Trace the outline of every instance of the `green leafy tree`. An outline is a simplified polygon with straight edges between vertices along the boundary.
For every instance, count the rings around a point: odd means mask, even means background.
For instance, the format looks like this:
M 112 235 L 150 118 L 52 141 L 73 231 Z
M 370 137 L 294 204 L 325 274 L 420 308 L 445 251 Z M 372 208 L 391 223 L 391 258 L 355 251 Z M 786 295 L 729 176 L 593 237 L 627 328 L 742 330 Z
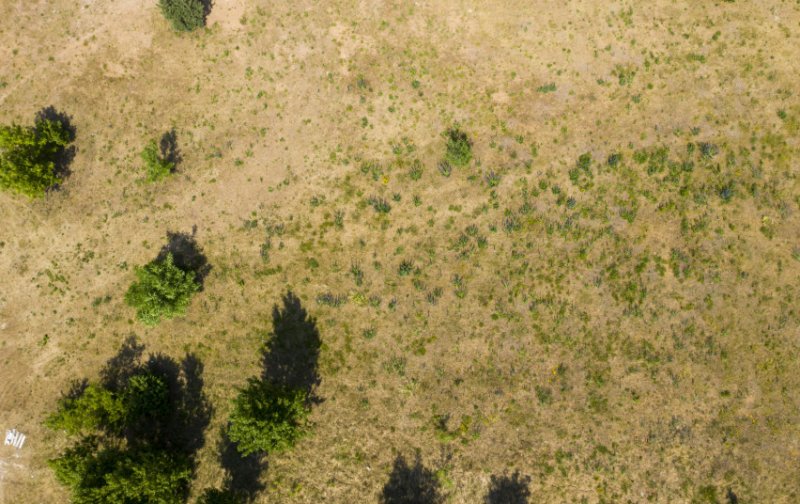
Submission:
M 461 131 L 457 126 L 447 131 L 445 135 L 447 141 L 446 148 L 445 160 L 452 165 L 463 167 L 469 164 L 472 159 L 472 144 L 465 132 Z
M 142 151 L 140 155 L 145 164 L 146 178 L 149 182 L 155 182 L 171 174 L 175 169 L 175 163 L 166 158 L 161 156 L 159 150 L 158 146 L 155 140 L 151 140 Z
M 241 390 L 234 402 L 234 410 L 231 415 L 228 436 L 237 446 L 237 450 L 245 456 L 258 452 L 277 452 L 291 447 L 305 432 L 305 426 L 308 410 L 306 404 L 308 395 L 303 390 L 272 384 L 268 382 L 252 378 L 248 382 L 248 386 Z
M 201 0 L 159 0 L 159 6 L 164 16 L 172 25 L 176 31 L 191 31 L 204 26 L 205 22 L 206 8 L 204 4 Z
M 132 284 L 125 295 L 125 302 L 136 309 L 137 317 L 141 322 L 147 325 L 156 325 L 163 318 L 169 319 L 184 314 L 193 294 L 198 291 L 200 287 L 194 272 L 184 270 L 175 265 L 172 254 L 167 254 L 163 260 L 156 260 L 144 266 L 136 268 L 137 281 Z
M 31 198 L 44 196 L 46 190 L 64 180 L 57 171 L 56 163 L 60 154 L 72 140 L 72 136 L 66 125 L 60 121 L 40 117 L 32 128 L 17 125 L 0 126 L 0 188 L 23 194 Z
M 89 437 L 67 450 L 59 457 L 48 462 L 59 482 L 70 489 L 73 504 L 98 504 L 102 503 L 141 504 L 149 503 L 178 504 L 184 501 L 184 495 L 192 476 L 191 461 L 183 455 L 145 447 L 125 449 L 113 445 L 104 447 L 96 437 Z
M 55 430 L 64 430 L 71 434 L 76 434 L 104 427 L 116 426 L 125 417 L 125 408 L 122 400 L 109 391 L 94 384 L 87 386 L 78 397 L 66 397 L 61 400 L 57 411 L 46 419 L 45 425 Z

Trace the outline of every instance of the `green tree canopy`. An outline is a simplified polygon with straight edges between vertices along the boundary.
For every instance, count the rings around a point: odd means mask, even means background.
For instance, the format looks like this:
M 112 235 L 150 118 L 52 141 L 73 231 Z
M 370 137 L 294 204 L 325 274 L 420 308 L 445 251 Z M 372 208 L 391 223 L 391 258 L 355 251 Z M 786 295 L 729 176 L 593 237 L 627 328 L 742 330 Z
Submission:
M 56 164 L 59 156 L 72 140 L 72 134 L 62 121 L 43 118 L 38 118 L 33 127 L 25 127 L 13 124 L 9 126 L 0 126 L 0 188 L 25 195 L 32 198 L 44 196 L 46 190 L 63 181 L 63 176 L 57 172 Z
M 184 495 L 192 476 L 192 468 L 190 460 L 182 454 L 144 447 L 125 449 L 113 444 L 104 444 L 94 437 L 88 437 L 64 452 L 60 457 L 49 461 L 57 480 L 71 490 L 71 496 L 73 504 L 148 504 L 152 503 L 167 504 L 178 504 L 184 501 Z
M 180 363 L 162 354 L 151 355 L 144 364 L 141 360 L 143 347 L 132 337 L 127 339 L 118 353 L 107 362 L 97 382 L 77 382 L 45 421 L 45 425 L 53 430 L 64 431 L 76 438 L 72 446 L 49 461 L 57 479 L 70 492 L 70 502 L 77 504 L 176 504 L 186 502 L 190 482 L 194 475 L 196 453 L 203 443 L 203 433 L 211 417 L 211 410 L 202 388 L 202 364 L 193 354 L 187 354 Z
M 206 5 L 200 0 L 159 0 L 159 6 L 164 16 L 171 24 L 176 31 L 192 31 L 205 25 Z
M 185 271 L 174 264 L 173 256 L 170 252 L 164 258 L 155 260 L 143 267 L 137 267 L 135 272 L 137 279 L 130 287 L 125 296 L 125 302 L 136 309 L 137 318 L 146 325 L 156 325 L 164 318 L 169 319 L 175 316 L 184 314 L 193 294 L 199 290 L 200 286 L 196 278 L 196 273 L 191 271 Z
M 305 424 L 308 413 L 306 392 L 300 389 L 276 385 L 252 377 L 234 400 L 234 410 L 231 415 L 228 435 L 230 440 L 237 444 L 237 450 L 244 456 L 259 452 L 275 452 L 290 448 L 305 432 Z

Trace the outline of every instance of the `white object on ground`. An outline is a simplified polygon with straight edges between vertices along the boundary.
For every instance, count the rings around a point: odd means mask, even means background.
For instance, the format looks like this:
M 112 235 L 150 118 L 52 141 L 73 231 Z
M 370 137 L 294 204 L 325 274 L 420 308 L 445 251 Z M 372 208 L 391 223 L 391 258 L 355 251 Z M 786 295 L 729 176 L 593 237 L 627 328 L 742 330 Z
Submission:
M 4 445 L 9 445 L 13 446 L 17 449 L 21 449 L 25 441 L 26 436 L 15 429 L 11 429 L 6 431 Z

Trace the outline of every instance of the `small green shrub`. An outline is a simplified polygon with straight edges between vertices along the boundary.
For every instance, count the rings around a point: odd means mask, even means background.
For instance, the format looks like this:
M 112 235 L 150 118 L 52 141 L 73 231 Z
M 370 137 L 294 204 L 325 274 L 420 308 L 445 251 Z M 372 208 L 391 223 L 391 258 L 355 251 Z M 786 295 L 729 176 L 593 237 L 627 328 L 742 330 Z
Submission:
M 372 197 L 368 199 L 368 203 L 372 206 L 375 211 L 380 214 L 387 214 L 391 209 L 391 205 L 383 198 L 376 197 Z
M 62 182 L 64 178 L 58 172 L 56 165 L 58 158 L 72 140 L 72 135 L 66 125 L 61 121 L 44 118 L 39 118 L 33 127 L 23 127 L 18 125 L 0 126 L 0 188 L 23 194 L 32 198 L 44 196 L 46 190 Z
M 422 176 L 423 172 L 423 168 L 421 163 L 419 160 L 415 160 L 412 164 L 409 174 L 410 179 L 414 181 L 419 180 Z
M 175 169 L 175 163 L 161 156 L 156 140 L 151 140 L 142 151 L 140 155 L 145 164 L 146 178 L 148 182 L 155 182 L 171 174 Z
M 438 163 L 438 167 L 439 171 L 443 176 L 447 177 L 451 176 L 452 168 L 447 160 L 443 160 Z
M 201 0 L 159 0 L 159 6 L 164 16 L 172 25 L 176 31 L 192 31 L 205 25 L 206 8 L 204 4 Z
M 399 276 L 408 276 L 413 272 L 414 266 L 413 262 L 410 260 L 404 260 L 399 264 L 398 271 Z
M 468 165 L 472 159 L 472 144 L 467 135 L 456 126 L 447 131 L 445 135 L 447 140 L 445 159 L 449 164 L 462 167 Z
M 132 284 L 125 295 L 125 302 L 136 309 L 137 317 L 141 322 L 147 325 L 156 325 L 163 318 L 169 319 L 184 313 L 193 294 L 198 291 L 200 287 L 194 272 L 182 270 L 174 264 L 172 254 L 167 254 L 163 260 L 156 260 L 144 266 L 136 268 L 137 281 Z
M 304 434 L 305 422 L 308 412 L 306 405 L 307 395 L 303 390 L 290 388 L 251 378 L 247 387 L 241 390 L 234 402 L 234 409 L 231 415 L 228 436 L 230 440 L 236 443 L 237 449 L 244 456 L 259 452 L 277 452 L 291 447 Z

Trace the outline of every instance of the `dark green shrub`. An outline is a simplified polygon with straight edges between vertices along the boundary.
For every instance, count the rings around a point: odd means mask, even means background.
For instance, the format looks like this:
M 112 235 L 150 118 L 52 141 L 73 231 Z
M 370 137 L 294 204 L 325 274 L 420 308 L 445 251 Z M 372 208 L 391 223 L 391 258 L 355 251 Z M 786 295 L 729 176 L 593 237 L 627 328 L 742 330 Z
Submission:
M 145 164 L 146 178 L 149 182 L 155 182 L 171 174 L 175 169 L 175 163 L 160 155 L 159 148 L 155 140 L 151 140 L 142 151 L 140 155 Z
M 462 167 L 468 165 L 472 159 L 472 144 L 465 132 L 461 131 L 457 126 L 447 131 L 445 135 L 447 140 L 445 159 L 449 164 Z
M 139 448 L 124 450 L 115 446 L 101 446 L 96 438 L 88 438 L 64 452 L 60 457 L 49 461 L 57 480 L 70 489 L 73 504 L 122 503 L 147 503 L 178 504 L 184 502 L 183 496 L 192 476 L 191 462 L 184 456 L 166 451 Z
M 61 121 L 41 117 L 36 120 L 34 127 L 23 127 L 18 125 L 0 126 L 0 188 L 23 194 L 31 198 L 44 196 L 46 190 L 63 181 L 63 176 L 56 167 L 58 159 L 73 138 L 68 126 Z
M 147 325 L 156 325 L 163 318 L 169 319 L 184 313 L 193 294 L 198 291 L 200 287 L 194 272 L 183 270 L 174 264 L 173 255 L 168 253 L 163 260 L 156 260 L 144 266 L 136 268 L 137 281 L 131 285 L 125 296 L 126 303 L 135 308 L 138 320 Z
M 159 0 L 159 6 L 164 16 L 172 25 L 176 31 L 191 31 L 205 26 L 206 6 L 201 0 Z
M 237 449 L 244 456 L 259 452 L 275 452 L 290 448 L 304 433 L 307 414 L 307 393 L 302 390 L 284 386 L 274 385 L 268 382 L 250 378 L 247 387 L 241 390 L 234 402 L 234 410 L 231 415 L 228 436 L 230 440 L 236 443 Z

